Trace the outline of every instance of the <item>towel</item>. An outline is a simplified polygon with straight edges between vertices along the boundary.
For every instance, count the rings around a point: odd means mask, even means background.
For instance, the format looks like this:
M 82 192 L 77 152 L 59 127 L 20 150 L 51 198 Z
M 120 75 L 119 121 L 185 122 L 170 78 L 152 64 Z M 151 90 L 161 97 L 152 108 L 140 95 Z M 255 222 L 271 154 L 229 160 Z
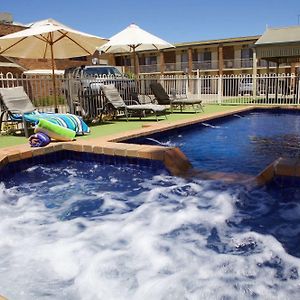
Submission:
M 76 132 L 76 135 L 82 135 L 90 133 L 90 129 L 87 125 L 82 119 L 81 117 L 71 114 L 46 113 L 42 113 L 35 111 L 31 113 L 25 113 L 24 116 L 26 121 L 31 123 L 36 124 L 38 123 L 40 119 L 43 119 L 51 122 L 55 124 L 72 130 Z M 22 120 L 22 115 L 16 114 L 14 114 L 11 116 L 15 119 Z
M 35 134 L 30 136 L 29 139 L 28 139 L 31 146 L 32 147 L 43 147 L 49 144 L 51 141 L 50 137 L 45 134 L 41 132 L 39 132 Z

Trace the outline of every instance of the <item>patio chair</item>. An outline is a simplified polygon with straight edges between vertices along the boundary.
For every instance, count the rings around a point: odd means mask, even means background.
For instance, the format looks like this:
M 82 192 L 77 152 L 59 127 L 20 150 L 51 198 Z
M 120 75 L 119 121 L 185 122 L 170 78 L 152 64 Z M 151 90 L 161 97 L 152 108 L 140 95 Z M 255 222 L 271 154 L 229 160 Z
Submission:
M 101 111 L 100 117 L 100 121 L 102 120 L 102 116 L 103 112 L 104 112 L 110 108 L 114 110 L 114 112 L 123 111 L 126 117 L 127 122 L 128 120 L 128 116 L 133 113 L 138 113 L 140 118 L 146 116 L 146 112 L 152 112 L 155 116 L 158 122 L 158 114 L 164 114 L 167 119 L 166 112 L 166 107 L 162 105 L 152 104 L 153 103 L 147 104 L 140 104 L 136 101 L 132 100 L 137 104 L 133 105 L 126 105 L 126 104 L 120 95 L 116 87 L 112 84 L 108 85 L 103 85 L 101 88 L 105 97 L 108 102 L 104 106 L 104 107 Z
M 194 106 L 198 106 L 204 112 L 202 101 L 202 100 L 198 99 L 178 98 L 176 96 L 176 91 L 174 91 L 174 93 L 170 99 L 170 97 L 160 83 L 155 82 L 150 84 L 150 88 L 155 97 L 155 101 L 156 100 L 158 104 L 165 105 L 170 105 L 171 109 L 171 112 L 173 112 L 173 108 L 176 106 L 180 106 L 181 113 L 182 111 L 184 106 L 187 105 L 192 105 L 192 106 L 196 113 L 197 111 Z
M 12 88 L 0 88 L 0 95 L 2 102 L 3 111 L 1 111 L 0 120 L 0 131 L 2 128 L 2 124 L 4 121 L 4 116 L 7 115 L 7 122 L 23 122 L 24 126 L 25 136 L 28 137 L 28 132 L 27 123 L 24 116 L 25 113 L 33 113 L 36 109 L 32 103 L 22 87 L 14 87 Z
M 4 116 L 6 115 L 6 122 L 22 122 L 24 127 L 25 136 L 28 137 L 28 130 L 27 123 L 34 124 L 38 123 L 39 119 L 45 119 L 50 121 L 61 126 L 74 130 L 77 134 L 82 135 L 90 132 L 89 128 L 81 118 L 77 116 L 70 114 L 44 113 L 39 112 L 33 104 L 22 86 L 7 88 L 0 88 L 0 103 L 2 103 L 2 108 L 0 118 L 0 131 L 4 120 Z

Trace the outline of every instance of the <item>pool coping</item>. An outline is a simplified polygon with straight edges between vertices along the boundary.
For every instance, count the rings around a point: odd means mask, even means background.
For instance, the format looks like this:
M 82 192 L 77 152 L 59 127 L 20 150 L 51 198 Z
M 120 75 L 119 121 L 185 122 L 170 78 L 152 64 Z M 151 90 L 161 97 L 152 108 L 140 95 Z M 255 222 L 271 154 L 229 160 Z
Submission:
M 229 116 L 238 113 L 259 109 L 272 109 L 276 108 L 299 109 L 298 107 L 260 106 L 250 106 L 238 107 L 222 112 L 212 113 L 205 115 L 198 113 L 194 117 L 173 122 L 145 123 L 142 128 L 128 131 L 98 138 L 80 139 L 70 142 L 53 142 L 45 147 L 39 148 L 33 148 L 28 144 L 6 147 L 0 149 L 0 168 L 9 163 L 14 162 L 36 156 L 43 155 L 58 151 L 67 150 L 77 152 L 83 152 L 116 156 L 156 160 L 162 161 L 167 170 L 173 175 L 178 176 L 189 176 L 194 173 L 190 162 L 183 152 L 177 147 L 172 147 L 131 144 L 123 143 L 122 141 L 134 138 L 191 125 L 207 121 L 214 119 Z M 257 181 L 260 185 L 266 177 L 266 183 L 269 179 L 271 173 L 269 169 L 260 173 L 257 177 Z M 209 173 L 203 175 L 207 178 L 224 178 L 225 173 Z M 290 174 L 300 174 L 300 164 L 296 163 L 297 171 Z

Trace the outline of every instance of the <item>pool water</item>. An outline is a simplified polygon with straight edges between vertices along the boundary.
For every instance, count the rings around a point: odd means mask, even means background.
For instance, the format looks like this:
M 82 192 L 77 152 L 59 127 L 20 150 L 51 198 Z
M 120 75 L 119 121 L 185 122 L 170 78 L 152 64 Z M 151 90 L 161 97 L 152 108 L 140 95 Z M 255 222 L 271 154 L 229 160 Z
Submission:
M 225 118 L 205 122 L 198 125 L 190 126 L 152 135 L 147 137 L 130 140 L 131 143 L 152 144 L 157 144 L 169 146 L 178 146 L 186 155 L 194 167 L 203 170 L 214 171 L 218 171 L 256 175 L 264 169 L 267 165 L 271 163 L 279 157 L 300 157 L 300 113 L 293 111 L 284 110 L 276 111 L 255 111 L 250 113 L 240 114 Z
M 12 175 L 0 184 L 0 294 L 12 299 L 171 299 L 296 299 L 300 293 L 300 250 L 299 246 L 300 224 L 299 188 L 286 186 L 283 190 L 280 183 L 275 181 L 272 186 L 268 186 L 251 191 L 240 185 L 227 185 L 221 182 L 196 179 L 187 180 L 170 176 L 163 170 L 150 171 L 130 164 L 114 165 L 68 160 L 62 160 L 54 163 L 39 164 Z

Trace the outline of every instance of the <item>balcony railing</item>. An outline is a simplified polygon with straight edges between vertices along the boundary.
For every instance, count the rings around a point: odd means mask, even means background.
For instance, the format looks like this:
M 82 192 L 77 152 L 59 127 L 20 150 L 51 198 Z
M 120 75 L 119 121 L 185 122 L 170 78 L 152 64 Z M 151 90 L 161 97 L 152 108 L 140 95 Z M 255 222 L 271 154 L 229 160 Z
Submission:
M 245 59 L 224 59 L 224 69 L 231 69 L 248 68 L 252 68 L 253 66 L 253 62 L 252 58 L 247 58 Z
M 212 60 L 208 61 L 193 61 L 193 70 L 198 70 L 196 69 L 203 70 L 207 70 L 218 69 L 218 61 L 216 60 Z
M 258 62 L 258 66 L 261 67 L 267 67 L 267 61 L 265 60 L 259 60 Z M 276 63 L 274 62 L 269 62 L 269 67 L 273 68 L 276 67 Z
M 139 69 L 140 73 L 149 73 L 160 72 L 160 66 L 157 64 L 152 64 L 148 65 L 139 65 Z
M 226 59 L 222 62 L 224 62 L 224 69 L 238 69 L 253 68 L 253 58 L 247 58 L 245 59 Z M 195 70 L 209 71 L 210 70 L 218 70 L 219 66 L 218 60 L 213 60 L 209 61 L 192 61 L 192 69 Z M 164 68 L 164 72 L 182 72 L 187 73 L 189 70 L 189 62 L 177 62 L 175 63 L 165 63 Z M 152 64 L 150 65 L 140 65 L 139 67 L 140 73 L 160 73 L 160 65 L 156 64 Z M 267 68 L 267 61 L 260 59 L 258 61 L 257 67 L 263 68 Z M 134 72 L 133 66 L 126 66 L 125 71 L 129 71 Z M 275 68 L 277 63 L 270 62 L 269 64 L 270 68 Z
M 228 59 L 224 60 L 224 69 L 228 69 L 251 68 L 253 67 L 253 59 L 251 58 L 247 58 L 245 59 Z M 267 67 L 267 61 L 263 60 L 258 60 L 258 62 L 257 66 L 260 67 Z M 270 62 L 269 66 L 272 68 L 276 67 L 276 63 L 272 62 Z
M 181 69 L 181 64 L 179 63 L 165 63 L 165 71 L 167 72 L 180 71 Z
M 188 62 L 179 62 L 175 63 L 165 63 L 165 70 L 166 72 L 179 71 L 184 72 L 188 72 Z

